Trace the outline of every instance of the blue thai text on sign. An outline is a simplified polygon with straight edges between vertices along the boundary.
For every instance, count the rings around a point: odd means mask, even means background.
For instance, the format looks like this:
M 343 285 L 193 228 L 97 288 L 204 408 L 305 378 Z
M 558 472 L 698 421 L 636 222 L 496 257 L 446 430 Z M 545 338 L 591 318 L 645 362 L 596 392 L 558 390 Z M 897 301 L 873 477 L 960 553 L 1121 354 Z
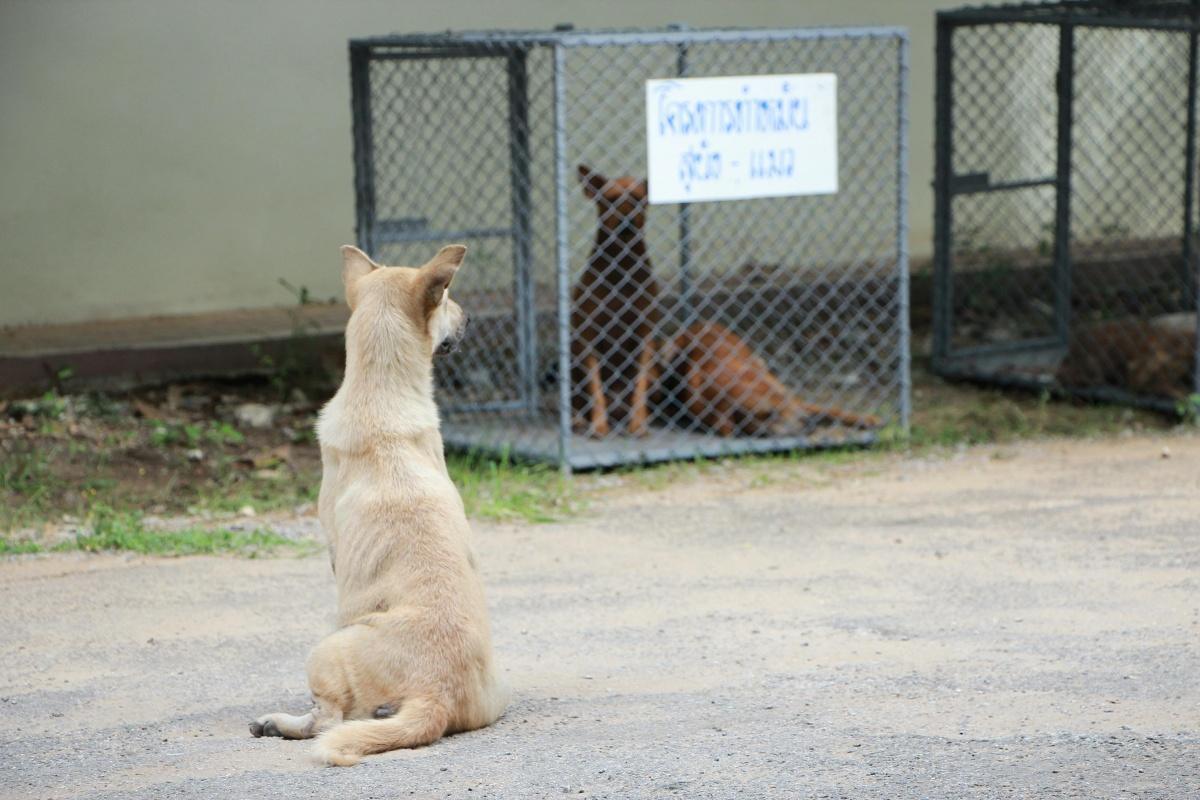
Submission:
M 649 200 L 653 204 L 836 193 L 838 186 L 836 74 L 804 74 L 651 80 L 646 82 L 646 109 Z

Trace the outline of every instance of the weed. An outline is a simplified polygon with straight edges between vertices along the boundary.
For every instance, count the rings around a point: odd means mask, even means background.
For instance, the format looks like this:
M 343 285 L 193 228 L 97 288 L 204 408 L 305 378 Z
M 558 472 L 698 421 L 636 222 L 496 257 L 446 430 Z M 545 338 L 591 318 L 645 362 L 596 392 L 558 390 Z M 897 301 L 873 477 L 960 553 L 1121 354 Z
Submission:
M 229 478 L 215 485 L 212 490 L 197 499 L 196 508 L 217 513 L 234 513 L 248 506 L 259 512 L 290 508 L 317 500 L 318 476 L 296 475 L 285 481 L 249 480 L 236 473 L 228 472 Z
M 315 543 L 295 541 L 263 529 L 240 531 L 223 528 L 210 529 L 193 527 L 170 531 L 146 528 L 139 513 L 117 511 L 105 505 L 98 505 L 93 508 L 89 521 L 91 530 L 53 548 L 57 550 L 81 550 L 89 552 L 110 551 L 127 551 L 153 555 L 188 555 L 230 553 L 251 557 L 278 551 L 285 548 L 307 550 L 315 547 Z
M 245 442 L 245 436 L 229 423 L 221 421 L 212 421 L 208 426 L 204 433 L 205 440 L 216 445 L 239 445 Z
M 1193 393 L 1186 398 L 1179 401 L 1176 405 L 1176 410 L 1179 417 L 1185 424 L 1196 425 L 1200 425 L 1200 393 Z
M 507 453 L 502 453 L 499 459 L 491 459 L 476 453 L 451 455 L 446 461 L 452 479 L 458 488 L 469 515 L 498 520 L 512 520 L 517 519 L 533 522 L 552 521 L 578 508 L 570 480 L 563 477 L 555 468 L 544 465 L 512 461 Z
M 298 287 L 292 284 L 284 278 L 280 277 L 277 282 L 295 297 L 299 305 L 307 305 L 312 302 L 311 295 L 308 287 L 302 284 Z
M 243 434 L 227 422 L 212 421 L 205 425 L 175 422 L 164 422 L 156 423 L 150 434 L 150 443 L 157 447 L 183 446 L 189 448 L 195 448 L 203 441 L 215 445 L 239 445 L 245 442 Z
M 193 424 L 168 422 L 170 423 L 157 423 L 151 432 L 150 443 L 159 448 L 178 445 L 194 448 L 200 442 L 202 431 L 201 426 Z
M 36 541 L 28 540 L 16 540 L 0 535 L 0 555 L 12 555 L 37 553 L 42 551 L 42 547 Z

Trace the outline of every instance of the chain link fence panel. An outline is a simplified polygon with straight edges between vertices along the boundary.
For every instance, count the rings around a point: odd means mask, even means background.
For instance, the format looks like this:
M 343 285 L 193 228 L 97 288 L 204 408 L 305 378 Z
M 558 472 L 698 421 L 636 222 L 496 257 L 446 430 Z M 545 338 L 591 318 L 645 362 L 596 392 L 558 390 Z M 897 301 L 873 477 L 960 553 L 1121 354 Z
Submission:
M 876 441 L 884 429 L 908 425 L 906 122 L 907 37 L 896 29 L 580 32 L 568 29 L 534 33 L 460 33 L 353 40 L 350 45 L 358 244 L 382 264 L 419 265 L 449 241 L 468 245 L 468 256 L 451 292 L 472 318 L 471 331 L 457 354 L 436 363 L 437 393 L 447 445 L 556 462 L 569 469 Z M 645 82 L 650 79 L 836 72 L 839 185 L 835 194 L 680 204 L 648 204 Z
M 945 375 L 1176 411 L 1193 409 L 1200 384 L 1197 372 L 1197 34 L 1200 30 L 1200 1 L 1087 1 L 968 8 L 938 13 L 934 367 Z

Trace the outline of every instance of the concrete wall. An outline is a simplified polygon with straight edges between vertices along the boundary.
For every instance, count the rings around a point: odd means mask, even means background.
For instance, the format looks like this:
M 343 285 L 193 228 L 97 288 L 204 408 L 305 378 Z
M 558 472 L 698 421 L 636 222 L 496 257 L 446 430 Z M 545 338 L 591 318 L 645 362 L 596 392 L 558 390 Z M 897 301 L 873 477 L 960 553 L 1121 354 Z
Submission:
M 354 238 L 347 39 L 354 36 L 464 28 L 544 28 L 565 20 L 580 26 L 658 26 L 679 20 L 695 27 L 881 24 L 906 26 L 912 34 L 911 227 L 914 253 L 929 252 L 931 235 L 933 11 L 960 4 L 921 0 L 822 0 L 818 2 L 645 0 L 514 0 L 507 2 L 368 0 L 257 0 L 249 2 L 163 0 L 0 0 L 0 324 L 11 325 L 263 306 L 292 301 L 277 279 L 309 287 L 316 298 L 339 294 L 337 246 Z

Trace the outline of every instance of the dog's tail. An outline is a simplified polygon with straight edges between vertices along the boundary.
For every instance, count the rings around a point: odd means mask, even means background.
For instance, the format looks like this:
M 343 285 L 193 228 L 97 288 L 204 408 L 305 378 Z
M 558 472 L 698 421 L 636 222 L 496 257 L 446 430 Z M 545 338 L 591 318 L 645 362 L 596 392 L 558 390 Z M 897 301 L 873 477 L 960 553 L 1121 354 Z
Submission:
M 386 752 L 394 749 L 418 747 L 432 743 L 444 734 L 449 723 L 449 711 L 439 699 L 418 697 L 405 700 L 396 716 L 383 719 L 353 720 L 337 725 L 320 735 L 313 748 L 313 756 L 324 764 L 336 766 L 353 766 L 365 755 Z
M 827 407 L 810 404 L 802 401 L 796 397 L 792 397 L 792 408 L 796 415 L 811 421 L 835 421 L 849 427 L 863 429 L 874 429 L 882 426 L 882 421 L 878 416 L 867 414 L 860 414 L 834 407 Z

